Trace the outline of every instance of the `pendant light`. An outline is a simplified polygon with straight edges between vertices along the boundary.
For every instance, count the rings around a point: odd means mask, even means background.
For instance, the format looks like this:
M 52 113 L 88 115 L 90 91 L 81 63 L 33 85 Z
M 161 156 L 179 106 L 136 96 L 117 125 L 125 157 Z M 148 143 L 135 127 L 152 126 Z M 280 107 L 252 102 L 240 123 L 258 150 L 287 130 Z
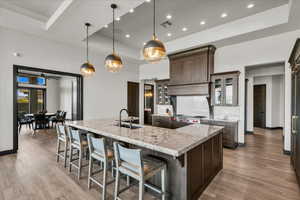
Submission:
M 118 72 L 122 69 L 123 65 L 121 58 L 115 52 L 115 10 L 117 7 L 117 5 L 115 4 L 111 4 L 111 8 L 113 9 L 113 50 L 112 54 L 108 55 L 105 59 L 105 65 L 106 69 L 110 72 Z
M 156 3 L 155 5 L 156 0 L 153 0 L 154 5 L 153 6 L 153 35 L 152 40 L 148 41 L 144 46 L 143 51 L 144 58 L 151 63 L 154 63 L 159 61 L 166 56 L 166 50 L 164 44 L 160 41 L 158 39 L 155 32 L 156 32 Z
M 89 27 L 92 25 L 89 23 L 85 23 L 86 29 L 86 36 L 87 34 L 86 41 L 86 49 L 87 47 L 86 52 L 87 62 L 82 65 L 80 69 L 81 74 L 85 77 L 90 77 L 94 75 L 95 71 L 94 65 L 90 64 L 89 59 L 89 48 L 88 44 L 89 46 L 88 40 L 89 34 L 88 36 Z

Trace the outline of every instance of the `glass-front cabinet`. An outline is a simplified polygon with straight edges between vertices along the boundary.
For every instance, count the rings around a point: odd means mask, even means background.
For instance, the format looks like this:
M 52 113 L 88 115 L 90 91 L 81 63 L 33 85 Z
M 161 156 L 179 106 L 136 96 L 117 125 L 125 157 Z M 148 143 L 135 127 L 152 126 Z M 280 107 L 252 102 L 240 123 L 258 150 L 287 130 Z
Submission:
M 157 80 L 156 83 L 156 89 L 157 93 L 156 91 L 157 98 L 156 103 L 160 105 L 170 105 L 170 98 L 168 94 L 168 86 L 167 86 L 169 82 L 169 79 L 166 79 L 162 80 Z
M 216 106 L 237 106 L 238 104 L 238 81 L 240 72 L 239 71 L 236 71 L 232 72 L 216 73 L 211 75 L 212 85 L 212 93 L 211 91 L 212 97 L 212 104 Z

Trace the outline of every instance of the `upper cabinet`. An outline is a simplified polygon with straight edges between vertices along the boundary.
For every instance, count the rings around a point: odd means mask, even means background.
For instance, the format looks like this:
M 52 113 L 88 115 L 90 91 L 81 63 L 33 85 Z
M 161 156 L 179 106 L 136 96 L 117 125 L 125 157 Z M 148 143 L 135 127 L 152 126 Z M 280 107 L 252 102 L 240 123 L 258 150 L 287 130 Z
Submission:
M 157 104 L 162 105 L 170 105 L 170 99 L 168 93 L 168 87 L 169 79 L 164 79 L 166 80 L 157 80 L 156 83 L 156 87 L 157 95 L 156 93 L 157 99 Z
M 170 60 L 170 85 L 194 84 L 205 83 L 210 81 L 210 74 L 213 73 L 213 60 L 215 50 L 215 46 L 207 46 L 187 51 L 174 54 L 169 56 Z
M 240 71 L 234 71 L 232 72 L 216 73 L 211 75 L 212 86 L 211 89 L 212 105 L 217 106 L 237 106 L 238 104 L 238 84 Z
M 210 76 L 214 70 L 214 55 L 216 48 L 210 45 L 211 46 L 207 46 L 178 53 L 169 55 L 170 63 L 170 72 L 169 91 L 170 95 L 180 96 L 181 95 L 209 95 L 209 88 Z

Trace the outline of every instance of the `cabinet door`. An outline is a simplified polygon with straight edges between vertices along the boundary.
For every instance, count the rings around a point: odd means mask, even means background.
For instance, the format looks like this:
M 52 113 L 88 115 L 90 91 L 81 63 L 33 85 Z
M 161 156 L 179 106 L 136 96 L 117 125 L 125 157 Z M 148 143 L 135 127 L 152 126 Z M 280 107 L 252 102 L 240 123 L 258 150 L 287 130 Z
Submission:
M 177 59 L 172 59 L 170 62 L 170 84 L 181 84 L 183 71 L 183 62 L 182 58 L 175 58 Z
M 212 104 L 215 105 L 223 105 L 223 79 L 219 77 L 215 77 L 217 78 L 213 79 L 212 94 Z
M 224 78 L 224 104 L 226 105 L 233 106 L 238 105 L 238 81 L 237 77 L 233 76 L 227 76 L 225 77 Z

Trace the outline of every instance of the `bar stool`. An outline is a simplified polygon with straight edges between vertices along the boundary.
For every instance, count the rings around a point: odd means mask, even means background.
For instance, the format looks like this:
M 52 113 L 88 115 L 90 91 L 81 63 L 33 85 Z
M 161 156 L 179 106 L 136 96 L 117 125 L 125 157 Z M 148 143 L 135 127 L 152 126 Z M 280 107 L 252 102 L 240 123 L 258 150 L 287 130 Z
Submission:
M 139 200 L 143 200 L 144 194 L 144 186 L 160 194 L 162 199 L 162 200 L 166 200 L 166 164 L 159 160 L 150 157 L 142 159 L 142 153 L 140 149 L 132 149 L 126 148 L 114 141 L 114 150 L 116 166 L 116 170 L 115 195 L 114 200 L 120 200 L 119 194 L 130 188 L 129 186 L 119 191 L 120 177 L 120 172 L 126 175 L 131 177 L 139 182 Z M 161 174 L 161 188 L 157 188 L 157 187 L 146 183 L 145 181 L 156 175 L 159 171 Z
M 57 150 L 56 154 L 57 158 L 57 162 L 59 162 L 59 158 L 65 159 L 64 160 L 64 165 L 65 169 L 67 165 L 68 149 L 68 145 L 69 139 L 66 132 L 66 127 L 63 125 L 58 125 L 56 126 L 57 138 Z M 62 144 L 60 143 L 64 143 L 64 148 L 62 151 L 60 145 Z
M 82 134 L 78 131 L 80 130 L 75 130 L 70 127 L 69 128 L 69 132 L 68 130 L 70 141 L 70 153 L 69 168 L 69 172 L 73 171 L 72 170 L 72 166 L 78 169 L 78 180 L 80 179 L 81 175 L 81 170 L 84 166 L 85 167 L 89 165 L 82 165 L 82 158 L 84 151 L 88 148 L 88 144 L 86 140 L 83 140 Z M 73 158 L 73 150 L 76 149 L 78 154 L 78 158 Z M 78 160 L 78 165 L 77 165 L 73 162 L 75 161 Z
M 111 168 L 113 171 L 113 162 L 114 158 L 113 151 L 110 150 L 106 148 L 106 143 L 104 138 L 96 138 L 91 135 L 93 134 L 88 134 L 87 139 L 88 139 L 89 153 L 90 151 L 89 158 L 89 164 L 88 183 L 88 187 L 90 190 L 91 183 L 95 183 L 103 189 L 102 195 L 102 199 L 105 200 L 106 198 L 106 186 L 114 182 L 114 180 L 107 182 L 107 173 L 109 162 L 111 162 L 112 163 Z M 98 161 L 101 162 L 101 169 L 98 171 L 93 172 L 93 167 L 94 161 Z M 102 172 L 103 170 L 103 179 L 102 184 L 96 180 L 93 176 L 98 173 Z

